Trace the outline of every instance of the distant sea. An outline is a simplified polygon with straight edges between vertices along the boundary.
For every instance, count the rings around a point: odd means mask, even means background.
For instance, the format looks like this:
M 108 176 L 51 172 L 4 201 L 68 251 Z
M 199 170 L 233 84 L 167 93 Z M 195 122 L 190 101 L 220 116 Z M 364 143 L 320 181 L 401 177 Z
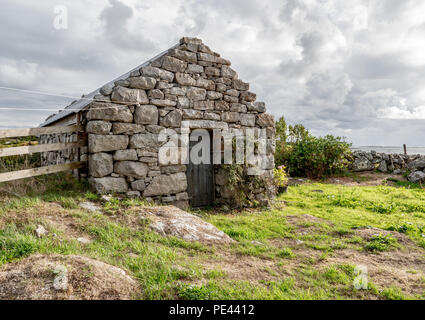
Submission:
M 373 150 L 379 153 L 396 154 L 403 154 L 404 152 L 403 147 L 401 146 L 399 147 L 395 146 L 360 146 L 350 148 L 354 151 L 359 150 L 369 152 Z M 425 155 L 425 147 L 411 147 L 407 146 L 407 154 L 412 155 L 418 154 Z

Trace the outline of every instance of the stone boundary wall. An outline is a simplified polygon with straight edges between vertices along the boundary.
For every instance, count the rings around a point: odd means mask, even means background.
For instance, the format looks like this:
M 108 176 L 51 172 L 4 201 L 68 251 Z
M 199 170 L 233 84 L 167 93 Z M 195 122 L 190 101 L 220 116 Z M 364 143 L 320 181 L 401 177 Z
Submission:
M 99 193 L 124 193 L 131 197 L 143 197 L 154 201 L 163 202 L 185 206 L 188 201 L 186 170 L 186 165 L 170 165 L 161 163 L 158 154 L 160 147 L 167 143 L 159 141 L 159 133 L 166 128 L 170 128 L 180 133 L 180 127 L 208 129 L 237 129 L 258 128 L 267 130 L 267 166 L 262 178 L 266 183 L 271 183 L 273 175 L 275 140 L 275 125 L 273 116 L 266 113 L 265 102 L 256 102 L 256 94 L 249 90 L 249 84 L 239 79 L 229 60 L 223 58 L 196 38 L 181 38 L 180 44 L 140 69 L 132 72 L 128 78 L 116 81 L 112 86 L 101 87 L 99 94 L 93 98 L 98 102 L 92 102 L 81 114 L 81 121 L 86 124 L 88 139 L 89 181 Z M 233 196 L 220 178 L 215 180 L 215 196 L 217 200 L 231 201 Z M 273 196 L 266 186 L 255 191 L 257 200 L 262 200 Z M 70 155 L 46 155 L 46 161 L 68 161 L 72 155 L 72 151 Z M 220 177 L 220 168 L 215 168 L 218 177 Z
M 400 174 L 405 172 L 409 173 L 408 180 L 412 182 L 425 182 L 425 155 L 415 155 L 393 154 L 378 153 L 374 151 L 369 152 L 359 151 L 355 151 L 352 153 L 353 157 L 350 167 L 353 172 L 369 171 L 373 171 L 377 170 L 384 173 L 389 173 Z

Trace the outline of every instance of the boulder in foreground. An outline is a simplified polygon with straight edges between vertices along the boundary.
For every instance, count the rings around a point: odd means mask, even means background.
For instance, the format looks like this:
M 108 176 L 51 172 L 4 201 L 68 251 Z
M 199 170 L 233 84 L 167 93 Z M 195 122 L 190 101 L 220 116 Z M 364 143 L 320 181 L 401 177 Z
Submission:
M 235 241 L 211 224 L 194 215 L 188 213 L 174 206 L 164 206 L 162 207 L 146 207 L 142 209 L 142 216 L 152 221 L 150 228 L 163 236 L 174 236 L 189 241 L 196 241 L 214 243 L 230 243 Z
M 8 264 L 0 268 L 0 300 L 7 300 L 11 299 L 16 300 L 127 300 L 138 297 L 139 291 L 139 287 L 136 281 L 127 275 L 125 271 L 119 268 L 100 261 L 81 256 L 71 255 L 67 256 L 55 255 L 43 255 L 37 254 L 17 262 Z M 67 278 L 61 281 L 62 286 L 57 286 L 58 275 L 53 271 L 60 267 L 67 271 L 60 276 Z

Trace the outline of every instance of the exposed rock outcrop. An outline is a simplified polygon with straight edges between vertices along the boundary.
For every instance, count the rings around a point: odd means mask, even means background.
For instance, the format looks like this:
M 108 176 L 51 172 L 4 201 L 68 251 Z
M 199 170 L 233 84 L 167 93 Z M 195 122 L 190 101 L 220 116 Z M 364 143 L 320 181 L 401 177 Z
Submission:
M 181 238 L 188 241 L 194 241 L 218 243 L 230 243 L 234 241 L 223 232 L 219 230 L 211 224 L 206 222 L 200 218 L 175 207 L 169 206 L 165 206 L 163 207 L 149 207 L 143 208 L 141 213 L 143 217 L 148 219 L 151 221 L 150 228 L 164 236 L 173 236 Z
M 125 300 L 136 298 L 139 294 L 139 285 L 124 270 L 97 260 L 75 255 L 64 256 L 56 255 L 43 255 L 37 254 L 17 262 L 8 264 L 0 268 L 0 299 L 27 300 Z

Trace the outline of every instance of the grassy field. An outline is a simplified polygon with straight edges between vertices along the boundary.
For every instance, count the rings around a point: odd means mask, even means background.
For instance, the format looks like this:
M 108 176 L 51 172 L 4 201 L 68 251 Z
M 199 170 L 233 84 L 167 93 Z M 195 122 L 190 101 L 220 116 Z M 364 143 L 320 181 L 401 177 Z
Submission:
M 235 240 L 234 244 L 212 246 L 207 244 L 187 242 L 176 238 L 164 238 L 151 231 L 144 220 L 140 220 L 140 212 L 147 204 L 137 200 L 122 200 L 115 198 L 105 201 L 87 190 L 87 186 L 61 176 L 50 176 L 35 180 L 0 186 L 0 266 L 23 258 L 34 253 L 78 254 L 101 260 L 124 269 L 141 283 L 141 299 L 425 299 L 425 193 L 423 189 L 385 186 L 349 186 L 321 183 L 311 183 L 290 187 L 288 193 L 279 196 L 272 209 L 219 212 L 214 209 L 193 212 L 219 228 Z M 357 278 L 356 268 L 359 264 L 368 268 L 368 288 L 361 290 L 354 289 L 353 282 Z M 91 201 L 102 207 L 101 213 L 88 212 L 78 206 L 81 201 Z M 42 225 L 50 232 L 45 238 L 37 238 L 34 232 L 38 225 Z M 77 241 L 78 236 L 93 240 L 89 245 Z
M 40 166 L 40 154 L 29 154 L 25 155 L 11 156 L 0 158 L 0 173 L 5 172 L 21 170 Z M 0 148 L 7 148 L 28 146 L 37 145 L 38 142 L 36 137 L 23 137 L 21 138 L 8 138 L 0 139 Z

